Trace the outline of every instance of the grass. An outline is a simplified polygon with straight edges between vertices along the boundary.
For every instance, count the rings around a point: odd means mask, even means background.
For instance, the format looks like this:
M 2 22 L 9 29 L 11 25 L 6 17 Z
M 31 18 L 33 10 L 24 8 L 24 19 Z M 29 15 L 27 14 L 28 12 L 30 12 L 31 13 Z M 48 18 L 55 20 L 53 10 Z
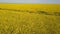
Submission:
M 41 12 L 40 13 L 36 11 L 36 8 L 34 12 L 29 12 L 31 10 L 30 8 L 28 12 L 23 11 L 23 12 L 18 12 L 18 11 L 10 11 L 10 10 L 0 10 L 0 34 L 60 34 L 60 15 L 56 16 L 56 14 L 53 14 L 55 11 L 52 8 L 53 12 L 52 11 L 50 12 L 47 10 L 45 11 L 43 10 L 44 12 Z M 46 15 L 46 13 L 48 13 L 49 12 L 50 14 L 53 14 L 53 15 Z M 59 12 L 59 10 L 55 12 Z M 7 6 L 8 6 L 8 5 Z M 11 5 L 10 6 L 11 6 Z M 55 5 L 56 6 L 56 5 Z M 1 7 L 2 7 L 2 6 Z M 6 6 L 5 6 L 6 7 Z M 8 8 L 8 7 L 7 7 Z M 56 8 L 55 8 L 56 9 Z M 26 9 L 25 10 L 26 10 Z M 33 11 L 33 10 L 32 10 Z M 41 14 L 40 14 L 41 13 Z M 60 13 L 59 14 L 60 14 Z

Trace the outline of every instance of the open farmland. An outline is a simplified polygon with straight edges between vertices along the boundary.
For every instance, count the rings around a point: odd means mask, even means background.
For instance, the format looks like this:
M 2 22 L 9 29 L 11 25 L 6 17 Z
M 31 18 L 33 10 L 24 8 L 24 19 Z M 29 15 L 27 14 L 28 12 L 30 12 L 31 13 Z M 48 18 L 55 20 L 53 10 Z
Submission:
M 56 4 L 50 5 L 52 4 L 0 4 L 0 34 L 60 34 L 60 5 Z

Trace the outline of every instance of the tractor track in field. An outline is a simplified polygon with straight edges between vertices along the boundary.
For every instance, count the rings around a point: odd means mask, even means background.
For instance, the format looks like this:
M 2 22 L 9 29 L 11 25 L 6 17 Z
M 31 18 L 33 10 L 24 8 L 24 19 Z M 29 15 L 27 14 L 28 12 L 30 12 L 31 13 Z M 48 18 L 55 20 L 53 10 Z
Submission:
M 29 10 L 25 10 L 13 9 L 4 8 L 0 8 L 0 10 L 5 10 L 9 11 L 20 12 L 26 12 L 31 13 L 40 14 L 49 15 L 60 16 L 60 12 L 49 12 L 43 11 L 39 10 L 41 11 L 36 10 L 36 12 L 31 11 Z

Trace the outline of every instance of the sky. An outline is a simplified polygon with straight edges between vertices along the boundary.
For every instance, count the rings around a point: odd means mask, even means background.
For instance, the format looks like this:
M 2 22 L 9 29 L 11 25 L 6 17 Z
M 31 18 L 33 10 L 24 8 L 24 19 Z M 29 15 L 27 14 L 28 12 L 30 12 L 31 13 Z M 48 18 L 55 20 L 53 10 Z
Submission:
M 45 4 L 43 3 L 52 4 L 60 4 L 60 0 L 0 0 L 0 4 L 1 2 L 4 3 L 42 3 Z

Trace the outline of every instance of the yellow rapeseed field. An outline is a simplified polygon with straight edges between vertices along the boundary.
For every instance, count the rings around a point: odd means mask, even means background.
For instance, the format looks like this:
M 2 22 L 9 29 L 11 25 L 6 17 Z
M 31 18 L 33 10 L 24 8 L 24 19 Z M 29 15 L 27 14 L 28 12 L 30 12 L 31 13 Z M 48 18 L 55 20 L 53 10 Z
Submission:
M 0 34 L 60 34 L 60 4 L 4 4 L 0 3 Z

